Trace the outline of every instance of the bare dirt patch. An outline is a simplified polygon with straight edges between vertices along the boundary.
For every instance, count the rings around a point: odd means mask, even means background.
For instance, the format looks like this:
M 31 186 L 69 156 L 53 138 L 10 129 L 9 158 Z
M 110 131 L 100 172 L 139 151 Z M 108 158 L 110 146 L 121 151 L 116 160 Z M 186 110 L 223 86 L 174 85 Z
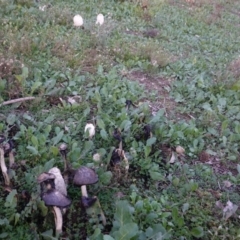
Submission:
M 169 92 L 171 88 L 171 85 L 174 80 L 175 79 L 161 77 L 157 76 L 152 76 L 144 72 L 140 71 L 133 71 L 128 74 L 128 77 L 130 80 L 137 81 L 142 85 L 143 85 L 145 89 L 148 93 L 152 93 L 155 92 L 158 97 L 153 100 L 149 99 L 146 99 L 151 109 L 152 114 L 155 115 L 160 109 L 164 109 L 165 111 L 165 115 L 167 118 L 179 120 L 183 119 L 188 120 L 192 117 L 185 114 L 177 113 L 176 110 L 177 103 L 175 102 L 173 98 L 170 97 Z

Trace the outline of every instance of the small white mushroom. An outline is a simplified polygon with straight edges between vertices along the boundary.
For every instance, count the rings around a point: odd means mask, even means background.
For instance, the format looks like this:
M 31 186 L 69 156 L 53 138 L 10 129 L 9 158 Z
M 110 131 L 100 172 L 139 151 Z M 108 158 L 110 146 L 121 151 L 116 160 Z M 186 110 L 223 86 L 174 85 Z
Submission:
M 104 22 L 104 18 L 103 14 L 99 14 L 98 13 L 97 18 L 96 24 L 102 25 Z
M 95 135 L 95 126 L 93 124 L 90 123 L 86 124 L 86 125 L 84 130 L 86 134 L 88 131 L 88 135 L 90 139 Z
M 79 27 L 83 25 L 83 19 L 81 15 L 75 15 L 73 18 L 73 20 L 74 26 Z

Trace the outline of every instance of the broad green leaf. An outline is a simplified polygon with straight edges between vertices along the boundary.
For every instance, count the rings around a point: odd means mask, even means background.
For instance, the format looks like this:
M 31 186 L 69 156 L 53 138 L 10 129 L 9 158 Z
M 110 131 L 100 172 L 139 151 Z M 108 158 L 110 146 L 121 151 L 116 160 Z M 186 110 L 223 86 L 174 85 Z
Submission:
M 15 189 L 11 191 L 8 195 L 6 199 L 5 205 L 6 207 L 10 207 L 15 208 L 17 204 L 17 192 Z
M 37 137 L 33 135 L 31 138 L 31 141 L 36 148 L 38 148 L 38 141 Z
M 88 107 L 84 110 L 83 114 L 85 118 L 90 112 L 90 108 Z
M 37 149 L 35 147 L 28 145 L 26 148 L 34 155 L 38 155 L 39 153 Z
M 105 131 L 103 128 L 100 132 L 101 137 L 105 140 L 109 139 L 108 138 L 108 135 L 106 131 Z
M 8 225 L 9 223 L 9 222 L 5 217 L 4 219 L 0 219 L 0 226 L 3 225 Z
M 199 226 L 194 228 L 191 230 L 191 233 L 194 237 L 199 238 L 203 237 L 204 236 L 204 232 L 202 227 Z
M 175 178 L 172 180 L 172 184 L 176 187 L 178 186 L 180 181 L 179 178 Z
M 113 235 L 116 238 L 114 239 L 121 240 L 129 240 L 135 236 L 137 235 L 138 231 L 138 225 L 135 223 L 127 223 L 129 224 L 122 225 L 119 230 L 119 231 L 114 232 Z
M 51 145 L 50 150 L 53 154 L 54 156 L 58 156 L 59 155 L 59 151 L 58 147 L 54 146 L 52 146 Z
M 151 152 L 152 149 L 151 146 L 145 146 L 144 149 L 145 157 L 148 157 Z
M 37 82 L 39 81 L 35 82 L 31 88 L 31 95 L 34 93 L 37 88 L 39 88 L 42 84 L 42 82 Z
M 8 233 L 6 232 L 0 234 L 0 239 L 3 239 L 7 237 L 8 235 Z
M 41 214 L 44 218 L 46 216 L 48 212 L 48 206 L 47 208 L 44 202 L 45 201 L 38 201 L 37 204 L 39 210 L 40 208 Z
M 190 205 L 188 204 L 190 203 L 185 203 L 184 205 L 183 203 L 182 210 L 183 214 L 184 213 L 188 210 Z
M 53 138 L 53 145 L 55 145 L 61 141 L 64 134 L 64 131 L 60 131 L 57 135 L 57 136 Z
M 97 119 L 97 126 L 101 129 L 105 129 L 105 125 L 102 119 L 98 118 Z
M 151 120 L 149 123 L 152 124 L 150 123 L 155 123 L 159 122 L 162 117 L 164 116 L 165 110 L 166 109 L 160 109 L 156 114 Z
M 16 120 L 16 115 L 14 114 L 9 114 L 6 120 L 6 121 L 9 125 L 13 125 Z
M 209 103 L 207 102 L 205 102 L 202 106 L 202 108 L 208 111 L 212 112 L 213 111 Z
M 145 233 L 148 238 L 149 239 L 153 239 L 155 240 L 160 239 L 158 240 L 170 239 L 171 235 L 167 233 L 165 228 L 160 224 L 156 224 L 151 227 L 148 227 Z
M 54 166 L 55 162 L 55 159 L 52 159 L 48 161 L 44 164 L 44 171 L 47 171 Z
M 124 131 L 128 131 L 130 129 L 131 125 L 131 121 L 127 120 L 125 120 L 121 123 L 120 128 L 120 129 L 124 129 Z
M 118 221 L 120 225 L 121 226 L 125 224 L 133 222 L 132 221 L 132 217 L 131 213 L 133 208 L 129 205 L 128 201 L 124 200 L 122 201 L 118 201 L 116 204 L 116 211 L 114 216 L 116 221 Z
M 147 141 L 146 145 L 148 146 L 152 146 L 156 141 L 156 137 L 151 137 L 153 138 L 149 138 Z
M 91 240 L 103 240 L 104 238 L 103 239 L 103 234 L 101 233 L 101 229 L 100 228 L 96 228 L 93 234 L 94 235 L 92 235 L 88 238 Z
M 151 179 L 157 181 L 164 180 L 164 176 L 160 173 L 155 171 L 149 171 Z
M 104 173 L 99 176 L 100 180 L 104 185 L 108 185 L 110 183 L 112 176 L 112 172 L 110 171 L 108 171 Z
M 48 124 L 52 122 L 55 118 L 55 115 L 52 114 L 48 116 L 44 121 L 44 123 Z
M 87 152 L 92 148 L 94 144 L 93 143 L 92 141 L 86 141 L 84 145 L 84 151 Z
M 109 235 L 104 235 L 103 240 L 116 240 L 113 238 Z
M 42 233 L 41 232 L 41 237 L 42 235 L 43 239 L 50 240 L 58 240 L 58 238 L 55 238 L 53 235 L 53 230 L 51 229 L 46 231 Z

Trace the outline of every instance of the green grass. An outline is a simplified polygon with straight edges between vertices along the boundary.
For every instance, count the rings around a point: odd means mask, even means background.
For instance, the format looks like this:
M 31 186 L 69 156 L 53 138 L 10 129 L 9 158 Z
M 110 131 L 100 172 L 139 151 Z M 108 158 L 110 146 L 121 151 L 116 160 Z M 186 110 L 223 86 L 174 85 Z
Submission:
M 100 180 L 97 184 L 89 187 L 89 194 L 98 196 L 107 220 L 105 227 L 98 217 L 99 209 L 93 208 L 86 212 L 82 208 L 80 202 L 81 194 L 78 188 L 69 185 L 68 193 L 73 202 L 64 218 L 63 238 L 70 239 L 162 239 L 239 239 L 239 207 L 240 161 L 239 143 L 240 139 L 240 62 L 239 6 L 238 1 L 199 1 L 190 4 L 183 0 L 147 1 L 147 7 L 143 9 L 140 1 L 63 1 L 1 0 L 0 5 L 1 22 L 0 41 L 0 104 L 13 99 L 34 96 L 34 100 L 0 106 L 0 132 L 15 143 L 16 161 L 20 167 L 11 171 L 12 192 L 5 191 L 3 177 L 0 176 L 1 183 L 0 202 L 0 239 L 54 239 L 54 220 L 52 214 L 40 200 L 36 176 L 56 165 L 63 171 L 63 163 L 57 147 L 64 141 L 68 146 L 68 158 L 75 169 L 83 165 L 95 168 Z M 113 148 L 118 145 L 112 134 L 116 128 L 120 128 L 123 138 L 123 147 L 131 165 L 127 175 L 123 168 L 115 170 L 109 164 Z M 96 135 L 90 141 L 84 132 L 85 125 L 90 122 L 96 124 Z M 74 27 L 72 18 L 80 13 L 84 20 L 84 28 Z M 100 12 L 106 17 L 103 26 L 95 26 L 96 17 Z M 148 124 L 151 128 L 152 136 L 145 138 L 143 127 Z M 178 156 L 175 150 L 178 144 L 185 149 L 185 156 Z M 92 159 L 93 153 L 100 153 L 101 161 L 95 163 Z M 130 100 L 136 105 L 127 110 L 125 106 L 126 100 Z M 228 200 L 233 203 L 233 208 L 223 213 Z M 31 195 L 30 200 L 23 197 L 24 190 Z M 73 105 L 68 100 L 73 97 L 78 100 Z M 38 9 L 46 4 L 45 12 Z M 229 181 L 231 186 L 223 181 Z

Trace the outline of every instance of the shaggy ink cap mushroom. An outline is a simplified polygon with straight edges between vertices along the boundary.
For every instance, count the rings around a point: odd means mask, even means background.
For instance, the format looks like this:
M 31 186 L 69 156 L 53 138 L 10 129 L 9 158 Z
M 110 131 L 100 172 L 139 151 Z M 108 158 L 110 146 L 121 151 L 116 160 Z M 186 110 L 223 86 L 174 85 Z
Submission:
M 94 170 L 90 168 L 86 167 L 83 166 L 76 170 L 74 177 L 73 182 L 75 185 L 90 185 L 95 183 L 98 182 L 98 177 Z
M 90 185 L 95 183 L 98 182 L 98 177 L 94 170 L 90 169 L 92 168 L 85 167 L 83 166 L 76 170 L 74 175 L 73 182 L 75 185 L 80 186 L 81 186 L 82 196 L 82 200 L 83 206 L 87 208 L 90 207 L 96 202 L 97 198 L 96 197 L 90 198 L 92 197 L 88 197 L 86 186 L 86 185 Z
M 55 220 L 56 235 L 58 238 L 58 235 L 62 233 L 62 229 L 63 221 L 61 209 L 68 207 L 71 203 L 71 200 L 64 195 L 60 192 L 54 189 L 49 189 L 41 195 L 41 197 L 44 202 L 46 206 L 50 206 L 53 207 L 54 218 Z
M 71 204 L 71 200 L 60 192 L 54 189 L 50 189 L 48 190 L 42 194 L 42 199 L 44 202 L 46 206 L 55 206 L 61 208 L 65 208 L 67 207 Z

